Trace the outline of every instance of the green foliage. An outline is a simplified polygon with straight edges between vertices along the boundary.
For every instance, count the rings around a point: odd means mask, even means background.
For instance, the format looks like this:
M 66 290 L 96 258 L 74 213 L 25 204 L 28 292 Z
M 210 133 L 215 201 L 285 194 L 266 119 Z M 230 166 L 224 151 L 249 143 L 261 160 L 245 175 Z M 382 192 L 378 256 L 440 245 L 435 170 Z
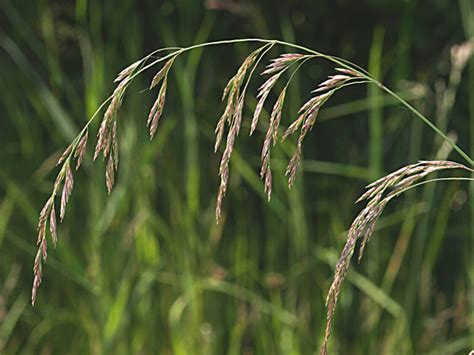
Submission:
M 58 226 L 59 241 L 44 267 L 45 276 L 35 308 L 28 305 L 38 212 L 52 189 L 58 157 L 103 100 L 113 91 L 112 82 L 119 70 L 156 48 L 245 36 L 275 38 L 292 41 L 349 59 L 367 68 L 435 122 L 438 118 L 440 104 L 432 90 L 449 79 L 450 47 L 473 35 L 474 11 L 469 1 L 433 1 L 433 6 L 412 1 L 334 2 L 326 6 L 313 1 L 285 2 L 279 9 L 274 2 L 236 2 L 234 7 L 211 8 L 229 2 L 167 1 L 72 2 L 0 0 L 0 162 L 0 353 L 183 354 L 304 354 L 317 352 L 323 337 L 326 316 L 324 304 L 335 264 L 346 237 L 345 231 L 360 208 L 353 205 L 365 184 L 402 165 L 428 158 L 462 159 L 446 147 L 409 112 L 378 90 L 350 89 L 336 97 L 324 110 L 304 146 L 302 170 L 290 192 L 283 172 L 295 146 L 287 141 L 272 151 L 274 184 L 272 201 L 268 204 L 259 175 L 259 156 L 264 130 L 257 131 L 258 138 L 247 138 L 258 80 L 250 85 L 243 127 L 232 158 L 230 180 L 221 223 L 215 225 L 214 214 L 219 156 L 213 154 L 213 128 L 224 107 L 219 101 L 223 86 L 254 47 L 249 44 L 195 51 L 177 60 L 168 80 L 167 103 L 156 138 L 150 142 L 145 122 L 154 96 L 143 92 L 152 77 L 140 78 L 130 87 L 119 115 L 121 163 L 113 193 L 108 197 L 104 179 L 104 162 L 92 163 L 90 148 L 82 170 L 75 175 L 75 185 L 64 223 Z M 472 238 L 474 223 L 474 185 L 451 181 L 423 187 L 395 201 L 382 216 L 361 265 L 354 263 L 342 292 L 330 345 L 335 354 L 411 353 L 462 354 L 474 347 Z M 469 64 L 445 120 L 447 132 L 457 132 L 457 143 L 474 155 L 473 63 Z M 287 125 L 311 91 L 332 68 L 323 62 L 309 65 L 293 78 L 281 122 Z

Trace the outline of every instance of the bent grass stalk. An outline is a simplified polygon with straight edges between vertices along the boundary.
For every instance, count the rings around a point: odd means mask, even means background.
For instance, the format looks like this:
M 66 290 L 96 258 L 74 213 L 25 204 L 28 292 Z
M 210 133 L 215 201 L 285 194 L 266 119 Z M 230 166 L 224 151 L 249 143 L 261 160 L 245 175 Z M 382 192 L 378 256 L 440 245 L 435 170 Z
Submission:
M 202 43 L 186 47 L 170 47 L 157 50 L 123 69 L 114 81 L 117 85 L 112 95 L 104 101 L 62 155 L 57 165 L 61 165 L 52 193 L 41 211 L 38 226 L 38 249 L 34 264 L 34 277 L 31 301 L 34 306 L 43 275 L 42 268 L 47 256 L 47 233 L 48 225 L 53 245 L 57 243 L 57 231 L 55 201 L 62 186 L 60 201 L 60 222 L 64 218 L 67 204 L 73 188 L 74 180 L 71 164 L 76 159 L 76 172 L 80 166 L 86 151 L 90 125 L 108 103 L 98 132 L 94 156 L 94 161 L 101 152 L 106 163 L 105 174 L 108 193 L 112 191 L 118 166 L 118 154 L 117 115 L 128 87 L 134 78 L 162 62 L 166 63 L 154 75 L 149 89 L 159 86 L 158 95 L 151 109 L 146 123 L 150 131 L 150 140 L 155 136 L 165 103 L 168 74 L 178 56 L 194 49 L 212 46 L 250 42 L 263 44 L 247 57 L 224 89 L 222 100 L 227 100 L 224 112 L 218 121 L 215 131 L 216 135 L 215 150 L 217 152 L 227 126 L 226 146 L 222 155 L 219 171 L 220 181 L 216 204 L 216 221 L 219 221 L 229 178 L 229 164 L 235 142 L 241 128 L 243 107 L 248 86 L 253 74 L 263 57 L 276 45 L 289 47 L 304 53 L 286 53 L 272 60 L 261 75 L 271 75 L 259 89 L 257 96 L 258 102 L 251 122 L 250 135 L 256 129 L 262 109 L 275 84 L 289 68 L 297 64 L 273 105 L 261 153 L 262 166 L 260 173 L 268 199 L 271 199 L 272 181 L 270 158 L 271 146 L 276 144 L 287 89 L 295 73 L 310 59 L 321 58 L 336 64 L 336 73 L 321 83 L 311 92 L 315 95 L 299 108 L 298 117 L 287 127 L 282 139 L 299 131 L 295 153 L 289 161 L 286 171 L 289 188 L 293 184 L 301 161 L 302 144 L 306 135 L 314 126 L 320 111 L 324 105 L 337 91 L 351 85 L 366 84 L 375 85 L 399 102 L 427 125 L 446 142 L 472 167 L 474 160 L 440 129 L 405 100 L 371 76 L 366 70 L 344 59 L 324 54 L 302 46 L 282 41 L 253 38 L 245 38 Z M 366 207 L 353 221 L 345 246 L 337 263 L 333 282 L 329 291 L 327 301 L 328 313 L 321 354 L 326 354 L 333 316 L 342 284 L 358 239 L 362 239 L 359 260 L 381 213 L 390 200 L 409 189 L 430 182 L 448 180 L 474 180 L 470 178 L 451 177 L 435 179 L 418 182 L 432 172 L 445 169 L 461 169 L 472 172 L 473 170 L 461 164 L 447 161 L 422 161 L 403 167 L 369 185 L 368 190 L 359 200 L 370 199 Z M 154 56 L 162 52 L 171 52 L 159 58 Z

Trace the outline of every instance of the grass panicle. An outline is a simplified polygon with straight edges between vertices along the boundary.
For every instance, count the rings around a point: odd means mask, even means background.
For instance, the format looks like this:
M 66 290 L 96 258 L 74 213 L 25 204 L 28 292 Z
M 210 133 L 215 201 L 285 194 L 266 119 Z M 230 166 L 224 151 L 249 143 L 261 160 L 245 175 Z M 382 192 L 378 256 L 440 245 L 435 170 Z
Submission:
M 75 151 L 74 156 L 77 160 L 76 165 L 76 171 L 79 169 L 82 163 L 87 146 L 88 136 L 88 131 L 86 128 L 85 132 L 79 142 Z
M 442 170 L 451 169 L 460 169 L 468 171 L 474 171 L 459 163 L 448 161 L 421 161 L 417 163 L 405 166 L 392 173 L 385 176 L 367 186 L 367 191 L 361 196 L 357 202 L 368 200 L 366 207 L 359 213 L 352 223 L 348 233 L 347 240 L 336 265 L 333 282 L 330 287 L 326 301 L 327 309 L 327 320 L 325 333 L 322 347 L 321 354 L 327 354 L 327 345 L 331 332 L 332 320 L 338 300 L 341 289 L 342 283 L 348 271 L 351 259 L 354 252 L 357 240 L 361 239 L 361 243 L 360 247 L 358 260 L 361 260 L 366 245 L 369 241 L 374 231 L 376 223 L 388 203 L 394 198 L 398 196 L 431 173 Z
M 406 107 L 463 157 L 472 166 L 474 161 L 451 139 L 406 101 L 383 85 L 364 70 L 344 60 L 317 52 L 301 46 L 277 40 L 241 39 L 235 40 L 211 42 L 179 49 L 146 65 L 151 55 L 133 63 L 119 73 L 115 80 L 117 85 L 111 97 L 105 101 L 61 156 L 58 162 L 61 167 L 54 183 L 53 190 L 40 213 L 38 224 L 37 251 L 34 262 L 34 276 L 31 299 L 34 305 L 43 275 L 42 264 L 47 259 L 47 237 L 48 223 L 53 245 L 57 244 L 57 231 L 55 199 L 61 189 L 59 216 L 61 223 L 75 183 L 70 163 L 76 158 L 76 171 L 81 166 L 87 146 L 89 126 L 101 108 L 108 104 L 97 133 L 97 141 L 93 156 L 95 161 L 101 152 L 105 163 L 106 188 L 110 195 L 114 184 L 119 160 L 119 149 L 117 131 L 117 114 L 122 104 L 125 92 L 135 76 L 163 61 L 167 61 L 152 78 L 150 90 L 159 86 L 157 98 L 151 108 L 146 122 L 150 132 L 150 139 L 155 136 L 165 103 L 169 71 L 178 55 L 193 49 L 214 45 L 255 41 L 263 44 L 246 58 L 223 90 L 222 101 L 226 101 L 224 111 L 216 123 L 214 152 L 220 148 L 227 127 L 226 143 L 221 157 L 218 174 L 220 179 L 215 210 L 216 222 L 220 220 L 222 213 L 222 205 L 229 181 L 229 165 L 233 150 L 242 125 L 246 91 L 253 73 L 262 58 L 275 45 L 285 45 L 308 54 L 286 53 L 272 60 L 262 74 L 271 76 L 259 87 L 256 97 L 257 104 L 250 123 L 250 135 L 256 130 L 263 107 L 276 83 L 293 64 L 299 63 L 274 103 L 262 147 L 260 176 L 263 180 L 265 192 L 269 201 L 272 193 L 271 147 L 276 144 L 281 123 L 284 103 L 288 86 L 294 74 L 306 60 L 316 57 L 326 59 L 337 65 L 336 73 L 318 85 L 311 98 L 300 107 L 297 117 L 284 132 L 282 140 L 299 131 L 295 151 L 288 164 L 286 171 L 289 187 L 293 185 L 302 157 L 302 144 L 308 132 L 314 127 L 321 108 L 338 90 L 353 84 L 369 83 L 375 85 Z M 347 240 L 335 269 L 334 278 L 327 297 L 327 321 L 321 353 L 326 355 L 333 317 L 343 281 L 347 273 L 357 240 L 361 239 L 359 261 L 362 256 L 365 247 L 374 231 L 375 224 L 390 200 L 407 190 L 416 186 L 418 181 L 435 171 L 449 169 L 461 169 L 473 171 L 461 164 L 442 160 L 436 161 L 424 161 L 404 167 L 370 184 L 359 200 L 368 200 L 367 205 L 354 220 L 348 233 Z M 465 64 L 468 48 L 456 49 L 457 58 Z

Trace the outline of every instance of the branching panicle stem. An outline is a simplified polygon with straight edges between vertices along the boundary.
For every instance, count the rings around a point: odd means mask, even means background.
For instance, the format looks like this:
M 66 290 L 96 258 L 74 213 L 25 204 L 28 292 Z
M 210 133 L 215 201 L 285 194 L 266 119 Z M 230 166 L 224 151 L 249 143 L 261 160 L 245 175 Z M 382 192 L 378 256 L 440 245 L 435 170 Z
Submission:
M 276 143 L 284 105 L 286 91 L 294 75 L 307 60 L 314 58 L 322 58 L 336 64 L 335 73 L 320 84 L 313 92 L 314 96 L 301 106 L 297 117 L 289 126 L 283 135 L 283 139 L 299 131 L 295 152 L 286 169 L 289 186 L 293 184 L 301 160 L 303 141 L 308 132 L 313 128 L 321 108 L 337 91 L 352 85 L 374 84 L 397 100 L 453 148 L 472 168 L 474 160 L 440 129 L 410 104 L 373 77 L 366 70 L 341 58 L 324 54 L 299 45 L 283 41 L 254 38 L 244 38 L 203 43 L 183 48 L 179 47 L 164 48 L 153 52 L 122 70 L 115 79 L 117 85 L 112 95 L 103 102 L 59 159 L 58 163 L 61 167 L 55 181 L 52 193 L 46 202 L 39 216 L 37 241 L 38 249 L 34 263 L 34 277 L 32 291 L 32 305 L 36 300 L 37 292 L 43 276 L 43 264 L 47 257 L 47 237 L 48 229 L 55 247 L 57 240 L 57 231 L 55 199 L 59 198 L 59 216 L 62 223 L 74 184 L 72 164 L 76 158 L 76 171 L 81 166 L 86 150 L 90 125 L 107 105 L 97 136 L 94 160 L 102 153 L 104 159 L 107 191 L 111 193 L 116 177 L 119 154 L 117 116 L 127 89 L 134 79 L 145 71 L 163 62 L 150 84 L 150 90 L 159 86 L 157 98 L 152 106 L 146 123 L 150 131 L 150 139 L 156 135 L 165 104 L 168 75 L 175 61 L 180 55 L 195 49 L 211 46 L 254 42 L 262 45 L 247 57 L 224 89 L 222 100 L 227 100 L 224 111 L 215 128 L 215 152 L 220 147 L 227 126 L 226 146 L 222 154 L 219 170 L 220 183 L 217 197 L 215 213 L 217 222 L 222 214 L 222 204 L 229 181 L 229 164 L 236 140 L 242 124 L 244 103 L 248 86 L 253 74 L 263 57 L 273 48 L 278 45 L 292 48 L 303 53 L 286 53 L 272 60 L 262 74 L 269 76 L 259 89 L 257 96 L 258 101 L 250 125 L 250 135 L 256 130 L 264 106 L 274 87 L 288 69 L 297 64 L 273 105 L 261 153 L 262 168 L 260 172 L 269 201 L 272 193 L 272 178 L 270 156 L 271 147 Z M 390 200 L 408 190 L 426 182 L 446 180 L 474 180 L 467 178 L 443 178 L 418 182 L 431 172 L 444 169 L 456 169 L 473 170 L 461 164 L 447 161 L 422 161 L 416 164 L 409 165 L 370 184 L 366 193 L 359 200 L 369 199 L 366 208 L 355 218 L 350 229 L 347 241 L 336 267 L 335 275 L 327 299 L 328 309 L 326 331 L 321 353 L 326 354 L 333 316 L 343 280 L 348 270 L 357 240 L 362 239 L 359 259 L 374 230 L 376 222 Z M 161 57 L 154 58 L 160 52 L 169 52 Z

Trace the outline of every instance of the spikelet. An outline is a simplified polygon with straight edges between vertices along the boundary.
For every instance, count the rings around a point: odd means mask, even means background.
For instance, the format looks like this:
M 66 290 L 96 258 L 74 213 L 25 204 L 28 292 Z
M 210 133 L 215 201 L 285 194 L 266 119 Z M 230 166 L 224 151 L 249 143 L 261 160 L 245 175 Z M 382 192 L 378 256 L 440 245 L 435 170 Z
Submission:
M 262 166 L 261 167 L 260 176 L 264 181 L 264 190 L 267 194 L 268 202 L 271 198 L 272 188 L 272 178 L 270 156 L 271 144 L 275 145 L 277 138 L 277 134 L 281 119 L 282 111 L 287 88 L 286 86 L 281 92 L 273 107 L 272 112 L 270 116 L 270 120 L 269 124 L 263 145 L 261 155 Z
M 53 243 L 54 247 L 56 246 L 57 242 L 57 231 L 56 214 L 54 204 L 53 202 L 50 214 L 50 221 L 49 226 L 50 224 L 50 230 L 51 236 Z
M 51 197 L 50 197 L 45 204 L 42 209 L 39 217 L 38 224 L 37 228 L 38 232 L 37 244 L 39 245 L 44 238 L 45 237 L 47 220 L 48 218 L 48 214 L 50 213 L 51 207 L 54 202 L 53 198 Z
M 272 132 L 273 144 L 274 146 L 276 144 L 278 131 L 281 121 L 283 106 L 286 95 L 287 86 L 286 85 L 282 91 L 281 91 L 279 96 L 272 110 L 270 121 L 273 122 L 272 128 L 273 128 Z
M 36 301 L 37 291 L 41 283 L 42 279 L 42 274 L 41 253 L 41 249 L 38 249 L 38 251 L 35 258 L 33 272 L 34 270 L 34 277 L 32 289 L 31 301 L 33 306 L 34 306 Z
M 257 96 L 258 100 L 254 114 L 252 120 L 250 132 L 251 136 L 255 130 L 257 126 L 259 117 L 262 110 L 265 102 L 271 90 L 276 82 L 279 78 L 283 72 L 279 72 L 271 77 L 265 81 L 259 89 Z
M 232 123 L 227 136 L 226 147 L 222 156 L 219 171 L 219 175 L 221 180 L 218 192 L 216 207 L 216 221 L 219 221 L 221 214 L 221 208 L 223 199 L 226 193 L 228 183 L 229 171 L 229 165 L 230 159 L 238 132 L 241 124 L 242 115 L 238 111 L 234 113 Z
M 61 196 L 60 211 L 60 217 L 61 223 L 63 220 L 65 215 L 66 207 L 67 204 L 73 188 L 74 182 L 74 181 L 69 161 L 66 161 L 66 162 L 63 169 L 64 169 L 65 175 L 63 188 Z
M 297 53 L 286 53 L 279 56 L 278 58 L 272 59 L 270 64 L 268 65 L 266 70 L 261 75 L 273 74 L 281 71 L 298 61 L 306 58 L 315 57 L 314 55 L 305 55 Z
M 166 62 L 153 78 L 149 89 L 151 90 L 159 84 L 162 80 L 166 78 L 171 67 L 176 57 L 177 56 L 174 56 Z
M 112 154 L 114 163 L 114 167 L 115 171 L 118 171 L 119 155 L 119 150 L 117 134 L 117 123 L 115 120 L 112 127 Z
M 74 144 L 72 142 L 66 149 L 63 153 L 60 158 L 56 164 L 56 166 L 58 166 L 63 163 L 65 159 L 69 156 L 73 148 Z
M 166 99 L 167 83 L 168 74 L 177 56 L 177 54 L 167 61 L 154 77 L 150 85 L 150 90 L 152 89 L 161 83 L 160 89 L 158 93 L 157 97 L 149 113 L 147 121 L 147 127 L 149 127 L 150 135 L 150 139 L 153 139 L 157 131 L 160 118 L 162 115 Z
M 74 154 L 74 158 L 77 158 L 76 167 L 76 172 L 80 167 L 86 150 L 88 137 L 88 130 L 86 130 L 79 142 L 77 146 Z
M 108 194 L 110 194 L 112 190 L 115 181 L 114 166 L 113 159 L 112 155 L 110 155 L 107 162 L 106 169 L 106 184 L 108 192 Z
M 154 103 L 148 117 L 147 124 L 149 128 L 150 132 L 150 139 L 153 139 L 157 131 L 158 127 L 159 120 L 163 112 L 165 101 L 166 99 L 167 81 L 165 77 L 160 88 L 157 98 Z
M 115 82 L 119 82 L 126 78 L 127 78 L 134 73 L 135 69 L 137 69 L 140 64 L 142 61 L 143 60 L 138 60 L 127 67 L 120 72 L 114 81 Z
M 353 77 L 349 77 L 351 76 L 340 74 L 336 74 L 338 75 L 329 76 L 329 78 L 325 81 L 319 84 L 318 88 L 312 91 L 314 93 L 330 90 L 339 86 L 345 83 Z

